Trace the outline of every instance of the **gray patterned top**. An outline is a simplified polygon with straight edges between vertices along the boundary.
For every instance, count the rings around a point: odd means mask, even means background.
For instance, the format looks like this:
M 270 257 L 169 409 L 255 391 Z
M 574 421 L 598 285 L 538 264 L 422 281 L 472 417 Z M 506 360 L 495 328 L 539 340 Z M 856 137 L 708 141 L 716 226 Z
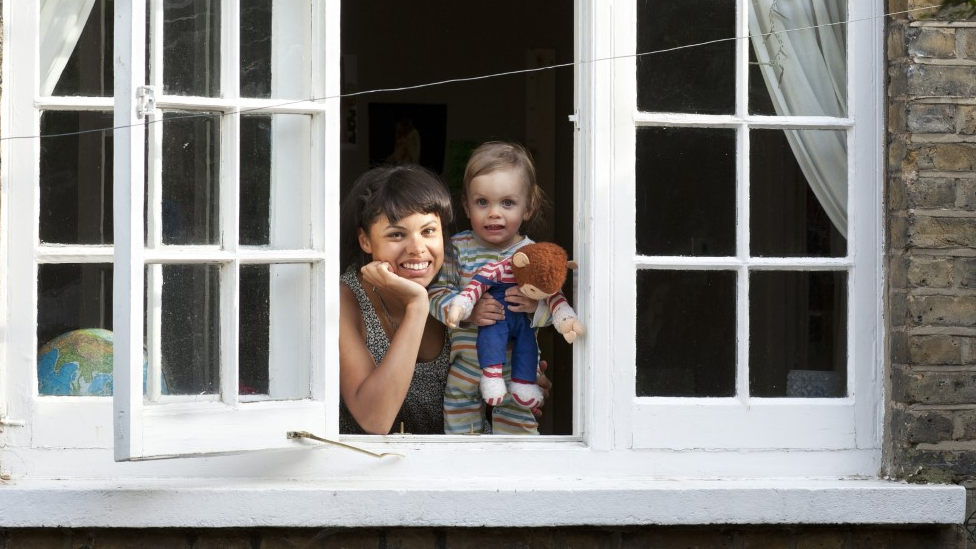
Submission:
M 404 432 L 412 434 L 444 434 L 443 411 L 443 398 L 447 375 L 450 366 L 448 338 L 445 332 L 445 342 L 441 351 L 433 361 L 416 364 L 414 374 L 404 402 L 395 420 L 391 434 L 400 432 L 402 423 Z M 340 280 L 353 291 L 360 306 L 366 330 L 366 345 L 376 364 L 382 361 L 390 346 L 390 342 L 371 303 L 368 298 L 357 276 L 357 271 L 352 266 L 343 273 Z M 364 434 L 344 403 L 340 399 L 340 432 L 347 434 Z

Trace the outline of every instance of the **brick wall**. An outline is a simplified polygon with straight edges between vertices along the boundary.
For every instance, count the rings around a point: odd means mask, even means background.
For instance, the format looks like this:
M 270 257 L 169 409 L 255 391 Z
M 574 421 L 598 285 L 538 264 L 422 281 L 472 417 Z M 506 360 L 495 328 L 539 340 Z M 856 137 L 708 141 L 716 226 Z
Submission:
M 834 527 L 720 527 L 698 528 L 693 527 L 589 528 L 574 527 L 554 529 L 460 529 L 412 528 L 366 529 L 247 529 L 207 530 L 0 530 L 0 549 L 37 549 L 53 547 L 68 549 L 131 549 L 145 547 L 192 549 L 283 549 L 287 548 L 320 549 L 482 549 L 486 548 L 539 549 L 605 548 L 610 549 L 953 549 L 965 548 L 962 529 L 925 527 L 848 528 Z
M 889 244 L 890 399 L 888 460 L 892 475 L 912 481 L 952 481 L 966 483 L 976 480 L 976 21 L 952 21 L 946 13 L 933 17 L 930 11 L 891 16 L 888 32 L 888 107 L 889 147 L 887 193 Z M 890 13 L 940 3 L 936 0 L 889 1 Z

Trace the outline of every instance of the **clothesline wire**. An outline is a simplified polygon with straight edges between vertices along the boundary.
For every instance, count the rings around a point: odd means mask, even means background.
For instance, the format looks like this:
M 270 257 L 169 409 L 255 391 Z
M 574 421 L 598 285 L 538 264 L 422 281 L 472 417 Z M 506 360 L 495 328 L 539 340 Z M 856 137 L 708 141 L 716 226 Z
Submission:
M 316 98 L 297 100 L 257 107 L 218 113 L 201 113 L 155 119 L 146 121 L 146 125 L 192 118 L 207 118 L 237 114 L 244 114 L 279 108 L 297 104 L 355 97 L 364 95 L 414 90 L 456 83 L 462 83 L 569 67 L 630 58 L 637 58 L 716 44 L 720 43 L 775 35 L 867 21 L 889 16 L 906 14 L 914 12 L 935 9 L 940 6 L 928 6 L 883 14 L 883 15 L 822 24 L 752 35 L 729 37 L 651 51 L 556 64 L 532 68 L 514 70 L 470 77 L 461 77 L 406 86 L 374 89 Z M 100 128 L 53 134 L 1 137 L 0 141 L 23 139 L 34 139 L 76 136 L 84 134 L 120 130 L 138 126 L 138 124 Z

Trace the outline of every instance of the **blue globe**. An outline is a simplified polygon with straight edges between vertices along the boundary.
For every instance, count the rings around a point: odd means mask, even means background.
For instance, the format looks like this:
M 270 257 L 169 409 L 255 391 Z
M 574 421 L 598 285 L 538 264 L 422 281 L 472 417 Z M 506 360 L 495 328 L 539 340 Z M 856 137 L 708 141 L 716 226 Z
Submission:
M 104 329 L 87 328 L 72 331 L 58 336 L 41 346 L 38 352 L 38 389 L 41 396 L 111 396 L 113 392 L 113 332 Z M 145 392 L 146 371 L 148 366 L 147 358 L 144 354 L 143 371 L 143 391 Z M 167 392 L 164 381 L 162 393 Z

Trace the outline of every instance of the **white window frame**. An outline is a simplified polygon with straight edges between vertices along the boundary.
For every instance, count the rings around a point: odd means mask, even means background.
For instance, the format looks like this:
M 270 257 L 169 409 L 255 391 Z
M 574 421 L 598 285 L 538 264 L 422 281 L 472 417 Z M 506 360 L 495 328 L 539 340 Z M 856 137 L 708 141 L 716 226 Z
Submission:
M 112 410 L 109 398 L 36 397 L 35 352 L 16 338 L 34 338 L 36 281 L 21 264 L 35 262 L 37 235 L 26 240 L 17 229 L 36 226 L 35 191 L 19 192 L 15 181 L 37 181 L 37 154 L 37 140 L 3 140 L 0 265 L 0 311 L 5 326 L 0 332 L 0 475 L 10 475 L 13 485 L 0 488 L 0 523 L 9 526 L 356 526 L 507 525 L 764 523 L 960 523 L 966 505 L 963 487 L 917 487 L 883 481 L 855 455 L 809 449 L 674 448 L 641 442 L 661 426 L 639 422 L 641 400 L 634 397 L 632 288 L 636 263 L 633 251 L 633 136 L 635 125 L 632 73 L 634 2 L 576 1 L 577 123 L 575 197 L 578 215 L 575 248 L 583 265 L 577 275 L 577 308 L 590 331 L 574 345 L 574 434 L 567 436 L 532 437 L 398 436 L 345 436 L 341 440 L 374 452 L 400 454 L 376 459 L 337 446 L 271 439 L 285 436 L 274 417 L 232 417 L 226 426 L 254 430 L 251 420 L 275 426 L 257 437 L 278 450 L 121 464 L 113 461 Z M 31 49 L 17 31 L 36 27 L 36 2 L 4 2 L 4 83 L 37 82 L 35 61 L 9 55 L 14 48 Z M 4 136 L 34 135 L 39 127 L 39 111 L 58 102 L 36 96 L 36 86 L 6 85 L 0 127 Z M 338 63 L 327 65 L 325 105 L 323 175 L 337 177 L 338 153 L 337 101 Z M 336 327 L 338 318 L 334 251 L 324 246 L 324 326 Z M 338 409 L 336 342 L 328 336 L 322 344 L 326 359 L 322 401 L 327 411 Z M 325 187 L 323 233 L 337 234 L 338 198 L 335 186 Z M 188 455 L 232 448 L 163 432 L 164 443 L 182 443 Z M 121 287 L 132 296 L 142 269 L 141 240 L 127 246 L 134 266 Z M 851 47 L 875 48 L 873 74 L 881 78 L 880 17 L 864 42 Z M 141 334 L 142 319 L 136 306 L 115 313 L 117 326 L 125 314 L 129 333 Z M 133 337 L 117 342 L 134 363 L 141 363 L 141 344 Z M 330 414 L 322 427 L 325 437 L 339 439 L 337 418 Z M 141 403 L 141 388 L 117 373 L 116 388 L 124 384 Z M 881 444 L 872 435 L 867 462 L 878 464 Z M 134 107 L 129 99 L 117 104 L 126 121 L 134 121 Z M 325 17 L 339 17 L 339 1 L 324 0 Z M 127 218 L 132 236 L 142 232 L 138 212 Z M 880 402 L 873 402 L 871 429 L 880 430 Z M 326 55 L 337 55 L 337 35 L 323 45 Z M 111 101 L 95 100 L 78 108 L 111 108 Z M 105 261 L 112 257 L 110 248 L 87 252 Z M 120 457 L 139 457 L 139 443 L 134 443 Z M 110 506 L 116 511 L 101 516 L 90 509 Z M 148 426 L 152 428 L 185 416 L 173 415 Z M 880 83 L 865 94 L 879 100 Z M 127 165 L 124 173 L 139 175 L 138 166 Z M 881 209 L 879 193 L 867 209 Z M 864 329 L 880 335 L 880 321 Z M 877 378 L 867 386 L 881 392 Z
M 799 452 L 818 456 L 821 465 L 846 463 L 851 474 L 875 475 L 880 469 L 883 361 L 882 312 L 883 295 L 881 201 L 883 147 L 881 79 L 881 6 L 878 2 L 849 2 L 849 101 L 848 118 L 755 116 L 747 112 L 746 77 L 750 40 L 736 40 L 736 111 L 731 115 L 704 115 L 639 112 L 636 103 L 636 62 L 634 57 L 615 61 L 613 107 L 615 114 L 614 184 L 605 190 L 612 200 L 609 219 L 620 220 L 608 244 L 614 247 L 611 292 L 623 287 L 622 295 L 608 299 L 618 306 L 607 314 L 616 319 L 621 351 L 615 363 L 627 365 L 615 371 L 613 401 L 632 403 L 622 408 L 616 422 L 617 444 L 634 448 L 726 452 L 762 450 L 789 456 Z M 640 127 L 706 127 L 736 130 L 739 174 L 748 174 L 748 129 L 753 128 L 802 128 L 848 132 L 850 224 L 847 257 L 833 259 L 761 259 L 748 257 L 748 176 L 739 175 L 737 186 L 737 257 L 655 257 L 636 254 L 634 193 L 635 135 Z M 635 395 L 636 323 L 618 321 L 637 317 L 632 291 L 638 269 L 718 269 L 737 274 L 736 397 L 723 398 L 641 397 Z M 754 267 L 806 271 L 819 268 L 846 270 L 849 283 L 847 398 L 748 398 L 748 273 Z M 636 35 L 622 31 L 633 26 L 637 2 L 627 1 L 618 13 L 615 53 L 636 52 Z M 749 36 L 747 2 L 738 2 L 736 36 Z M 791 474 L 809 471 L 803 464 Z

